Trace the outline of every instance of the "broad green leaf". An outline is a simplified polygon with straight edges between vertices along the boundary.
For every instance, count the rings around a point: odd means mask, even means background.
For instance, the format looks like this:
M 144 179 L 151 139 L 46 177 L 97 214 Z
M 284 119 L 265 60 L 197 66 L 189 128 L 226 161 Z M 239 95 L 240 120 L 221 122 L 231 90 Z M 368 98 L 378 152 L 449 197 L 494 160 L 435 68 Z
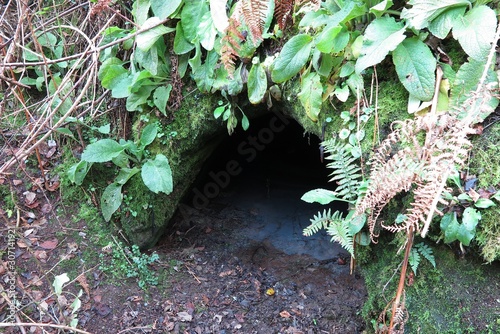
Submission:
M 165 117 L 166 115 L 166 108 L 169 97 L 172 89 L 172 85 L 168 84 L 165 88 L 165 86 L 161 86 L 156 89 L 155 90 L 153 94 L 153 101 L 155 105 Z
M 444 232 L 445 236 L 444 242 L 449 243 L 454 241 L 458 239 L 458 231 L 460 227 L 460 226 L 456 218 L 456 214 L 453 212 L 451 212 L 444 215 L 441 220 L 440 227 L 443 232 Z
M 214 114 L 214 118 L 217 119 L 224 113 L 227 107 L 227 103 L 226 105 L 223 105 L 216 108 L 213 113 Z
M 140 169 L 136 167 L 132 168 L 121 168 L 118 174 L 115 179 L 115 183 L 122 185 L 123 185 L 132 177 L 140 171 Z
M 337 197 L 337 193 L 336 192 L 320 188 L 306 192 L 300 199 L 308 203 L 312 203 L 316 202 L 325 205 L 330 203 L 334 201 L 345 201 L 341 198 Z
M 445 11 L 453 7 L 470 5 L 469 0 L 410 0 L 408 4 L 412 6 L 411 8 L 403 8 L 401 15 L 401 19 L 407 19 L 411 27 L 420 30 L 426 28 L 429 24 L 432 21 Z
M 485 198 L 480 198 L 475 202 L 474 206 L 478 208 L 488 208 L 492 206 L 496 206 L 496 205 L 492 200 Z
M 104 134 L 109 134 L 111 130 L 110 125 L 110 123 L 108 123 L 106 124 L 101 126 L 94 129 L 97 130 L 99 133 Z
M 87 146 L 82 154 L 81 159 L 90 162 L 105 162 L 109 161 L 120 154 L 124 149 L 124 147 L 114 140 L 110 139 L 101 139 L 94 143 Z
M 162 0 L 150 0 L 152 10 L 154 15 L 158 17 L 162 20 L 167 18 L 174 13 L 182 2 L 182 0 L 170 0 L 166 1 Z
M 476 60 L 485 60 L 488 55 L 492 43 L 495 37 L 497 22 L 496 15 L 494 10 L 484 5 L 475 7 L 463 16 L 456 19 L 453 26 L 453 35 L 455 39 L 457 39 L 464 50 L 470 57 Z
M 299 72 L 305 65 L 308 60 L 311 53 L 313 38 L 306 34 L 300 34 L 291 38 L 284 46 L 279 55 L 275 60 L 271 75 L 272 79 L 275 83 L 281 83 L 291 78 Z
M 248 96 L 249 100 L 252 104 L 256 104 L 260 103 L 263 99 L 267 88 L 267 78 L 265 70 L 261 63 L 257 61 L 257 62 L 253 64 L 249 72 L 247 85 L 248 89 Z
M 242 127 L 245 131 L 248 130 L 248 129 L 250 125 L 249 121 L 247 117 L 243 112 L 242 114 L 242 118 L 241 123 Z
M 445 11 L 430 23 L 428 28 L 431 33 L 435 36 L 441 39 L 445 39 L 449 33 L 452 27 L 455 20 L 463 17 L 467 6 L 462 6 L 460 7 L 452 8 Z
M 133 2 L 132 9 L 132 14 L 133 14 L 135 18 L 134 22 L 140 26 L 147 20 L 151 3 L 150 4 L 150 0 L 137 0 Z
M 234 71 L 232 80 L 229 80 L 227 87 L 227 93 L 232 96 L 236 96 L 238 94 L 242 91 L 244 86 L 241 73 L 243 67 L 243 63 L 241 63 L 239 67 Z
M 158 73 L 162 64 L 160 66 L 160 60 L 157 47 L 158 43 L 156 43 L 150 48 L 146 52 L 138 48 L 137 47 L 134 53 L 134 61 L 146 70 L 152 75 L 158 75 Z
M 397 46 L 392 55 L 395 66 L 399 79 L 412 96 L 422 101 L 427 101 L 431 100 L 434 94 L 436 61 L 428 46 L 416 37 L 405 39 L 402 43 Z
M 475 229 L 477 225 L 481 219 L 481 214 L 477 209 L 470 207 L 469 207 L 464 210 L 462 218 L 462 222 L 465 228 L 470 231 L 475 231 Z
M 211 16 L 210 12 L 205 12 L 202 18 L 200 23 L 197 28 L 197 35 L 199 36 L 201 45 L 208 51 L 212 50 L 214 47 L 215 39 L 217 35 L 217 31 Z
M 210 13 L 213 21 L 216 28 L 220 33 L 224 33 L 229 25 L 229 20 L 228 16 L 226 12 L 226 7 L 228 0 L 210 0 Z
M 299 23 L 299 28 L 310 27 L 316 29 L 320 27 L 329 23 L 331 19 L 332 15 L 329 15 L 328 11 L 323 8 L 318 9 L 320 10 L 314 11 L 310 11 L 306 12 Z
M 112 215 L 120 206 L 122 202 L 123 198 L 122 189 L 122 185 L 115 182 L 108 185 L 105 189 L 101 197 L 101 210 L 103 214 L 105 221 L 110 221 Z
M 67 174 L 69 180 L 77 185 L 81 185 L 92 165 L 92 163 L 88 163 L 87 161 L 81 160 L 81 161 L 73 165 L 68 169 Z
M 194 49 L 195 46 L 186 39 L 184 33 L 182 26 L 182 22 L 180 21 L 176 24 L 176 29 L 174 41 L 174 52 L 179 55 L 185 54 Z
M 372 21 L 366 30 L 364 35 L 363 46 L 361 50 L 361 54 L 356 63 L 355 68 L 357 73 L 359 73 L 368 67 L 373 66 L 383 61 L 387 54 L 395 49 L 405 38 L 405 28 L 401 22 L 396 22 L 394 18 L 390 17 L 382 17 L 373 21 Z
M 201 24 L 201 20 L 205 13 L 209 13 L 209 9 L 208 5 L 205 1 L 195 0 L 184 0 L 184 6 L 181 13 L 181 20 L 182 26 L 184 33 L 185 38 L 190 42 L 194 44 L 197 37 L 198 26 Z
M 357 234 L 364 226 L 366 222 L 366 216 L 367 215 L 363 214 L 362 215 L 356 216 L 353 218 L 349 218 L 349 216 L 345 219 L 349 219 L 349 224 L 348 222 L 349 231 L 353 236 Z
M 298 97 L 308 117 L 315 122 L 318 121 L 318 117 L 321 110 L 322 101 L 323 87 L 320 80 L 320 77 L 317 73 L 313 72 L 308 74 L 302 79 L 301 86 L 301 90 Z
M 62 134 L 66 135 L 72 138 L 75 138 L 72 132 L 67 128 L 56 128 L 55 131 Z
M 155 123 L 151 123 L 146 126 L 142 131 L 140 138 L 140 143 L 142 147 L 144 147 L 152 143 L 156 137 L 157 135 L 158 129 L 156 124 Z
M 337 26 L 332 26 L 322 31 L 316 39 L 315 41 L 315 45 L 318 50 L 324 53 L 331 53 L 337 36 L 343 28 L 339 25 Z
M 155 160 L 148 159 L 142 167 L 141 173 L 142 179 L 144 183 L 151 191 L 155 193 L 162 192 L 166 194 L 170 194 L 173 190 L 173 185 L 172 172 L 169 165 L 168 159 L 162 154 L 158 154 L 155 158 Z
M 321 53 L 319 50 L 314 50 L 313 53 L 312 59 L 312 63 L 314 68 L 317 73 L 324 77 L 329 77 L 331 72 L 334 67 L 334 57 L 330 54 Z
M 150 96 L 152 91 L 157 87 L 153 86 L 144 86 L 139 89 L 136 93 L 132 93 L 131 95 L 127 97 L 126 104 L 126 109 L 129 111 L 134 111 L 139 110 L 141 105 L 145 104 L 148 100 Z
M 391 0 L 384 0 L 369 9 L 369 12 L 375 15 L 377 19 L 378 18 L 381 17 L 385 12 L 388 9 L 393 5 L 393 1 Z
M 348 76 L 352 74 L 355 70 L 353 61 L 349 61 L 344 64 L 341 66 L 339 77 L 343 78 Z
M 344 84 L 342 87 L 337 87 L 334 92 L 334 95 L 342 102 L 346 102 L 349 96 L 349 88 L 348 86 Z
M 123 151 L 118 156 L 114 157 L 111 161 L 117 166 L 123 168 L 128 168 L 129 166 L 129 161 L 130 157 Z
M 168 28 L 163 25 L 159 25 L 146 31 L 136 36 L 137 47 L 143 51 L 147 51 L 154 45 L 157 40 L 165 34 L 175 31 L 175 28 Z M 161 20 L 157 17 L 151 17 L 146 20 L 142 26 L 141 24 L 141 29 L 147 29 L 161 22 Z
M 53 34 L 49 32 L 45 33 L 40 34 L 42 35 L 37 36 L 38 43 L 40 43 L 40 45 L 44 46 L 52 50 L 54 49 L 57 43 L 57 37 Z
M 58 297 L 59 296 L 60 296 L 62 292 L 62 288 L 64 284 L 70 281 L 69 276 L 68 278 L 67 273 L 64 273 L 55 277 L 52 286 L 54 287 L 54 291 Z

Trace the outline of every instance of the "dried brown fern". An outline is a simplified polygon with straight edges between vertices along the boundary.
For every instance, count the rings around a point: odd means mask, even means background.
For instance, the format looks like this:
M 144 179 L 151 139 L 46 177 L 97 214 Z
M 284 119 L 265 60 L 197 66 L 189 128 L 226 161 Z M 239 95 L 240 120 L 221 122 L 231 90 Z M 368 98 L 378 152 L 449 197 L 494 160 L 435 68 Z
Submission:
M 250 30 L 250 33 L 252 37 L 252 41 L 256 44 L 260 43 L 262 40 L 262 35 L 264 30 L 264 26 L 269 8 L 270 2 L 269 0 L 239 0 L 242 4 L 242 10 L 244 22 L 246 23 Z
M 237 2 L 232 14 L 229 19 L 228 23 L 229 23 L 228 27 L 226 30 L 225 35 L 222 39 L 221 56 L 221 61 L 225 68 L 231 77 L 234 71 L 235 67 L 235 62 L 238 56 L 238 53 L 241 48 L 241 43 L 245 41 L 245 37 L 239 29 L 241 26 L 240 18 L 242 15 L 242 2 Z
M 294 0 L 275 0 L 275 6 L 274 15 L 276 19 L 278 25 L 281 30 L 284 30 L 288 24 L 289 20 L 290 21 L 294 3 Z

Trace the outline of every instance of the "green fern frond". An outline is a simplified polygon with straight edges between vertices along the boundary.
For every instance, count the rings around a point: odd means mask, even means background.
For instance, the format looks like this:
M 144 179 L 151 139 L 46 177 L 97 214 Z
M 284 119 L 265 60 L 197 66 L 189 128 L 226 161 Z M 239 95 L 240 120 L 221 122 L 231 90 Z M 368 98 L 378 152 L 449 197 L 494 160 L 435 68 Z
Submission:
M 361 181 L 362 176 L 360 173 L 361 170 L 359 166 L 354 163 L 356 159 L 352 155 L 346 148 L 346 145 L 338 142 L 334 139 L 330 139 L 322 143 L 327 154 L 329 154 L 326 159 L 332 161 L 326 166 L 334 171 L 330 175 L 331 177 L 330 182 L 335 181 L 337 185 L 336 191 L 340 197 L 346 200 L 350 200 L 358 196 L 357 192 Z
M 432 248 L 425 244 L 425 243 L 422 242 L 414 246 L 418 249 L 419 253 L 433 265 L 433 267 L 436 267 L 435 258 L 433 253 Z
M 302 231 L 305 236 L 310 236 L 322 229 L 326 229 L 328 234 L 332 237 L 331 242 L 337 242 L 354 256 L 353 237 L 349 230 L 349 221 L 343 218 L 341 212 L 335 211 L 332 215 L 331 209 L 325 210 L 321 214 L 321 211 L 310 220 L 311 224 Z
M 420 263 L 421 259 L 420 255 L 417 249 L 416 248 L 412 248 L 410 252 L 409 258 L 408 260 L 414 274 L 416 275 L 418 267 Z

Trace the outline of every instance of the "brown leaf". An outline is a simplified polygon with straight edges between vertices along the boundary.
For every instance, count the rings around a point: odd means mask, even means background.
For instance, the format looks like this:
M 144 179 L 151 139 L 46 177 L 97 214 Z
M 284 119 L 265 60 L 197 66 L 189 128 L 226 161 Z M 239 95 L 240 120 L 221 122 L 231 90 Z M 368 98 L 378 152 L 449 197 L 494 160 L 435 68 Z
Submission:
M 57 247 L 58 241 L 55 237 L 54 239 L 48 240 L 40 244 L 39 246 L 42 248 L 50 250 L 55 249 Z
M 36 193 L 28 191 L 27 191 L 22 194 L 25 196 L 25 203 L 28 205 L 34 202 L 36 198 Z
M 13 185 L 17 186 L 23 183 L 23 181 L 21 180 L 16 179 L 14 180 L 13 181 Z
M 243 323 L 245 321 L 244 318 L 244 314 L 240 313 L 235 313 L 234 315 L 238 322 Z
M 236 274 L 235 273 L 235 271 L 233 270 L 229 270 L 219 273 L 219 277 L 224 277 L 232 275 Z
M 82 287 L 87 295 L 88 296 L 90 297 L 90 294 L 89 285 L 87 281 L 86 277 L 82 272 L 76 279 L 76 280 Z
M 280 316 L 283 318 L 290 318 L 291 316 L 291 315 L 288 311 L 284 310 L 285 311 L 280 312 Z
M 47 255 L 46 251 L 42 250 L 36 250 L 34 253 L 35 257 L 43 263 L 45 263 L 47 259 Z
M 59 187 L 60 186 L 60 182 L 58 181 L 54 181 L 56 182 L 53 182 L 46 184 L 46 189 L 51 192 L 52 192 L 56 191 Z
M 42 206 L 41 211 L 42 213 L 47 214 L 51 212 L 52 210 L 52 205 L 49 203 L 47 203 Z

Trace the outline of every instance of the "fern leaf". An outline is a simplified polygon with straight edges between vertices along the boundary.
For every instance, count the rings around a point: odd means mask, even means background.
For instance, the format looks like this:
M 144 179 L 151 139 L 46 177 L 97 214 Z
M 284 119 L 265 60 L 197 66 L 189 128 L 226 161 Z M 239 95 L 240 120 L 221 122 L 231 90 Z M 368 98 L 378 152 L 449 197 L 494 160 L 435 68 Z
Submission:
M 330 208 L 327 212 L 326 208 L 322 213 L 318 211 L 318 214 L 313 216 L 313 219 L 310 219 L 311 224 L 302 231 L 305 236 L 311 236 L 316 233 L 321 229 L 327 229 L 328 226 L 331 220 L 337 219 L 341 216 L 340 212 L 336 211 L 332 216 Z
M 417 274 L 417 270 L 421 260 L 420 255 L 417 249 L 416 248 L 412 248 L 410 252 L 409 258 L 408 260 L 413 272 L 414 272 L 415 276 Z
M 435 258 L 433 253 L 432 248 L 422 242 L 418 244 L 417 243 L 416 247 L 421 255 L 433 265 L 433 267 L 436 267 Z
M 327 229 L 327 233 L 331 236 L 331 242 L 337 242 L 345 249 L 354 257 L 353 238 L 349 231 L 348 222 L 343 219 L 333 220 L 330 224 Z
M 269 0 L 241 0 L 242 4 L 242 11 L 245 23 L 248 25 L 253 41 L 258 43 L 262 41 L 263 37 L 262 36 L 265 22 L 270 3 Z
M 287 25 L 290 20 L 292 12 L 294 0 L 275 0 L 275 8 L 274 15 L 280 29 L 283 30 L 285 29 Z

